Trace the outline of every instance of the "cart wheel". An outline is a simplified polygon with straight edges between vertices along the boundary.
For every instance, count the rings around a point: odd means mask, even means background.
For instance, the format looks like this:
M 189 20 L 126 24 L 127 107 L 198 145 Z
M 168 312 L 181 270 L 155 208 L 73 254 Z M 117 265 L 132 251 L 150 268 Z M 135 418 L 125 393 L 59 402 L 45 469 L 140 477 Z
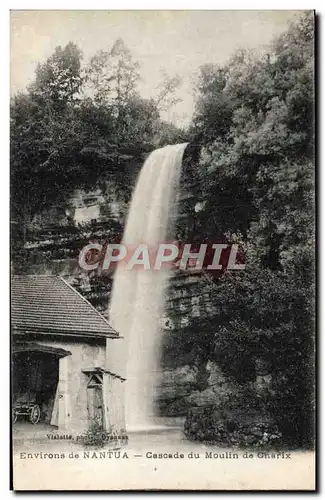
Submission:
M 41 414 L 41 411 L 39 405 L 34 405 L 31 411 L 30 418 L 30 420 L 32 424 L 36 424 L 39 422 Z
M 12 412 L 12 423 L 15 423 L 17 420 L 17 413 L 14 409 Z

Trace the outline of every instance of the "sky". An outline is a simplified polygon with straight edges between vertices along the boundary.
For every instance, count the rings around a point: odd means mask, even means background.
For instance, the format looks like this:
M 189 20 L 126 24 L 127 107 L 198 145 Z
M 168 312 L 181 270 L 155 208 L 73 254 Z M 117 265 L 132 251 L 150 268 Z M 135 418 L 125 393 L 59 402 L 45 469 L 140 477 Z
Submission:
M 177 74 L 182 78 L 182 83 L 177 96 L 182 100 L 176 106 L 165 112 L 163 118 L 183 126 L 190 121 L 194 108 L 193 82 L 200 66 L 207 63 L 225 63 L 238 48 L 261 50 L 270 43 L 273 38 L 287 29 L 289 23 L 300 15 L 301 11 L 284 10 L 236 11 L 200 11 L 196 10 L 178 11 L 129 11 L 77 10 L 12 10 L 11 15 L 11 50 L 10 54 L 11 66 L 11 94 L 24 89 L 33 79 L 37 63 L 45 61 L 58 45 L 64 46 L 70 41 L 75 42 L 83 52 L 85 62 L 99 49 L 109 50 L 117 38 L 122 38 L 140 65 L 141 82 L 139 86 L 142 97 L 154 97 L 162 80 L 162 72 L 166 71 L 169 76 Z

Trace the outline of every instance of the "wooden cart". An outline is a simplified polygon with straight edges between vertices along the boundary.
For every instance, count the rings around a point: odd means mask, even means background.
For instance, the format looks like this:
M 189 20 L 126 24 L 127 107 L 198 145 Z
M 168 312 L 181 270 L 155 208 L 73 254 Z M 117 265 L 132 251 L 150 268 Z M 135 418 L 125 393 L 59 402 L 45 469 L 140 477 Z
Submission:
M 25 416 L 29 417 L 30 422 L 35 425 L 36 424 L 40 421 L 41 414 L 41 410 L 39 405 L 35 403 L 29 402 L 16 402 L 13 406 L 13 422 L 14 424 L 17 420 L 18 416 Z

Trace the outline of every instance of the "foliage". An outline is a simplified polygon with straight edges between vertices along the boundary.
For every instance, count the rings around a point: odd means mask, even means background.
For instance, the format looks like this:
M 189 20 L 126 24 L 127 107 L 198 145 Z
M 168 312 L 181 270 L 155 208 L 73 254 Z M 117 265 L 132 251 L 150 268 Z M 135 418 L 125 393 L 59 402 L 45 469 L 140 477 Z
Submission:
M 58 46 L 52 55 L 43 63 L 38 65 L 33 83 L 29 86 L 26 92 L 15 95 L 11 101 L 10 155 L 11 159 L 11 214 L 14 227 L 15 246 L 21 247 L 25 239 L 26 229 L 34 216 L 51 207 L 65 204 L 76 188 L 92 189 L 105 180 L 109 182 L 122 201 L 129 201 L 135 180 L 146 154 L 159 144 L 177 141 L 179 132 L 176 128 L 170 127 L 161 121 L 159 107 L 172 100 L 179 81 L 173 78 L 166 77 L 155 99 L 143 99 L 138 92 L 139 66 L 122 40 L 118 39 L 110 50 L 97 52 L 86 65 L 83 61 L 83 55 L 77 46 L 71 42 L 65 47 Z
M 256 364 L 261 358 L 268 361 L 273 378 L 272 392 L 269 396 L 269 408 L 287 439 L 301 445 L 311 442 L 313 432 L 310 417 L 313 407 L 314 251 L 313 82 L 313 16 L 305 13 L 301 20 L 275 41 L 267 54 L 260 57 L 244 51 L 239 52 L 223 67 L 203 66 L 197 86 L 197 104 L 192 129 L 202 147 L 201 159 L 197 167 L 197 175 L 201 182 L 201 196 L 206 202 L 197 216 L 194 234 L 188 234 L 211 242 L 230 233 L 239 235 L 245 249 L 246 271 L 227 271 L 215 284 L 211 300 L 220 311 L 211 318 L 191 321 L 185 343 L 191 350 L 217 362 L 227 374 L 242 382 L 253 381 L 256 376 Z
M 187 438 L 194 441 L 198 440 L 211 444 L 216 444 L 222 447 L 257 449 L 270 449 L 274 450 L 283 448 L 282 436 L 272 418 L 266 413 L 261 413 L 261 405 L 256 399 L 256 394 L 252 391 L 246 394 L 240 394 L 223 402 L 223 406 L 213 406 L 193 407 L 188 413 L 184 426 L 184 432 Z M 247 402 L 253 402 L 253 407 L 247 407 Z

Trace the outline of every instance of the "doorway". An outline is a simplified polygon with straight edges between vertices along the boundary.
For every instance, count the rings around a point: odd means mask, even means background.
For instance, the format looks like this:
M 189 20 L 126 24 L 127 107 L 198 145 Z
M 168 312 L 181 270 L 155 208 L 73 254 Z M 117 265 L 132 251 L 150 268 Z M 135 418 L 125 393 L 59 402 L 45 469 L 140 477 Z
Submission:
M 27 420 L 34 424 L 42 423 L 48 425 L 53 425 L 52 419 L 55 400 L 58 393 L 59 379 L 59 374 L 60 370 L 59 365 L 60 359 L 71 354 L 70 352 L 63 349 L 39 344 L 34 342 L 23 343 L 18 343 L 13 347 L 12 362 L 12 396 L 14 420 L 22 421 Z M 37 414 L 38 418 L 33 418 Z

